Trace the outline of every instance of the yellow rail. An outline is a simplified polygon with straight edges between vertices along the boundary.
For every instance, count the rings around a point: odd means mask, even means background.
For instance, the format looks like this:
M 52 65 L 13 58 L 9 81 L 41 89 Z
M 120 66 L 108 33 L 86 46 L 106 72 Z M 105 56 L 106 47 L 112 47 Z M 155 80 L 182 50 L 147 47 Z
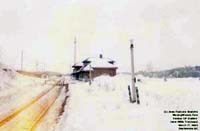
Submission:
M 33 131 L 37 125 L 45 115 L 49 109 L 53 104 L 59 95 L 60 93 L 61 87 L 59 86 L 54 85 L 53 87 L 45 91 L 40 94 L 35 98 L 25 105 L 18 109 L 12 112 L 5 117 L 0 119 L 0 131 Z

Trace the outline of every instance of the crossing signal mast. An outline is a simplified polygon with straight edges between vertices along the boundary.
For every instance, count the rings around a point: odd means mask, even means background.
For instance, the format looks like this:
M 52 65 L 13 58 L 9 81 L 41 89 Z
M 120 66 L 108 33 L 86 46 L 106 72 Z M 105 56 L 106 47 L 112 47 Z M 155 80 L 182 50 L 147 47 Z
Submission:
M 131 46 L 130 44 L 131 58 L 131 73 L 132 87 L 132 102 L 136 102 L 136 93 L 135 80 L 134 65 L 134 46 L 132 38 L 130 41 Z
M 131 103 L 133 103 L 137 102 L 137 104 L 140 104 L 139 96 L 139 92 L 138 87 L 135 86 L 136 81 L 134 69 L 134 47 L 133 40 L 130 40 L 130 46 L 131 60 L 131 76 L 132 84 L 131 82 L 132 86 L 132 92 L 131 94 L 130 86 L 128 86 L 129 94 L 129 98 Z

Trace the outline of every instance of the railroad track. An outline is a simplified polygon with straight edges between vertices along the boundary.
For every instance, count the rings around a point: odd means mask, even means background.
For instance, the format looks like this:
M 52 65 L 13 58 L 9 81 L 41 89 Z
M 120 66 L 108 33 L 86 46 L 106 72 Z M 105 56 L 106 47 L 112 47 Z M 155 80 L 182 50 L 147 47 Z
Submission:
M 51 88 L 44 91 L 37 96 L 28 103 L 17 109 L 13 111 L 8 114 L 4 115 L 4 117 L 0 118 L 0 131 L 34 131 L 37 126 L 40 122 L 43 117 L 44 117 L 59 95 L 62 88 L 63 87 L 62 84 L 58 84 L 62 81 L 60 81 L 55 84 Z

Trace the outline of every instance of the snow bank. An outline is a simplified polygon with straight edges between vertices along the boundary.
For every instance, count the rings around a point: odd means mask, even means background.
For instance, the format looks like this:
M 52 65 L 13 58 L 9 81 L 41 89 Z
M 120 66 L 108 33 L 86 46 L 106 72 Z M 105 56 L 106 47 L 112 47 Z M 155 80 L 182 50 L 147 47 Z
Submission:
M 13 80 L 14 79 L 16 74 L 15 73 L 13 70 L 8 70 L 6 71 L 1 68 L 0 69 L 0 91 L 6 88 L 12 87 L 11 86 L 11 84 Z
M 43 118 L 41 122 L 37 127 L 35 130 L 36 131 L 55 131 L 55 129 L 59 120 L 59 118 L 62 112 L 62 106 L 64 105 L 62 105 L 65 100 L 67 95 L 65 91 L 65 87 L 64 89 L 63 87 L 60 94 L 52 106 L 48 111 L 44 118 Z
M 15 71 L 5 68 L 0 68 L 0 113 L 0 119 L 5 117 L 6 116 L 11 112 L 21 107 L 26 104 L 31 100 L 37 96 L 42 92 L 47 89 L 51 87 L 51 85 L 44 85 L 44 80 L 42 79 L 25 76 L 15 72 Z
M 118 75 L 114 77 L 103 76 L 96 78 L 93 82 L 91 86 L 87 83 L 80 82 L 69 86 L 69 94 L 70 96 L 59 126 L 61 127 L 56 130 L 59 131 L 178 131 L 177 125 L 170 124 L 171 117 L 163 113 L 164 110 L 182 110 L 186 109 L 190 110 L 195 109 L 195 110 L 199 109 L 200 105 L 199 100 L 200 92 L 198 91 L 200 86 L 200 81 L 196 79 L 170 79 L 166 82 L 162 79 L 158 79 L 142 78 L 142 82 L 138 82 L 137 85 L 139 89 L 140 97 L 141 104 L 139 105 L 129 103 L 128 91 L 127 86 L 130 85 L 131 79 L 130 75 Z
M 92 87 L 93 91 L 94 90 L 98 89 L 96 90 L 102 90 L 103 89 L 105 91 L 114 91 L 115 89 L 115 85 L 113 83 L 113 79 L 109 76 L 108 76 L 104 75 L 106 76 L 101 76 L 94 79 Z

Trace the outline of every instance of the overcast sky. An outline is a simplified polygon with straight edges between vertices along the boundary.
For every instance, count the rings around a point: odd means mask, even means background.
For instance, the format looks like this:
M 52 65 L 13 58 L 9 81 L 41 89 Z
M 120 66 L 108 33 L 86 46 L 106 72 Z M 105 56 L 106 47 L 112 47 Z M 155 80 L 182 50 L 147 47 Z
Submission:
M 1 61 L 8 65 L 12 65 L 15 69 L 20 67 L 21 50 L 24 49 L 24 68 L 28 70 L 35 70 L 37 62 L 39 65 L 39 69 L 45 68 L 46 70 L 50 70 L 62 72 L 68 72 L 73 62 L 73 40 L 76 35 L 78 43 L 77 48 L 78 52 L 77 61 L 79 61 L 90 56 L 98 56 L 101 52 L 104 57 L 108 57 L 116 60 L 120 71 L 130 71 L 130 63 L 129 40 L 134 38 L 135 48 L 135 62 L 137 70 L 146 69 L 148 65 L 152 65 L 154 70 L 165 69 L 181 66 L 200 65 L 200 25 L 200 0 L 122 0 L 118 1 L 114 0 L 101 0 L 97 1 L 91 0 L 24 0 L 17 1 L 9 0 L 0 0 L 0 39 Z

